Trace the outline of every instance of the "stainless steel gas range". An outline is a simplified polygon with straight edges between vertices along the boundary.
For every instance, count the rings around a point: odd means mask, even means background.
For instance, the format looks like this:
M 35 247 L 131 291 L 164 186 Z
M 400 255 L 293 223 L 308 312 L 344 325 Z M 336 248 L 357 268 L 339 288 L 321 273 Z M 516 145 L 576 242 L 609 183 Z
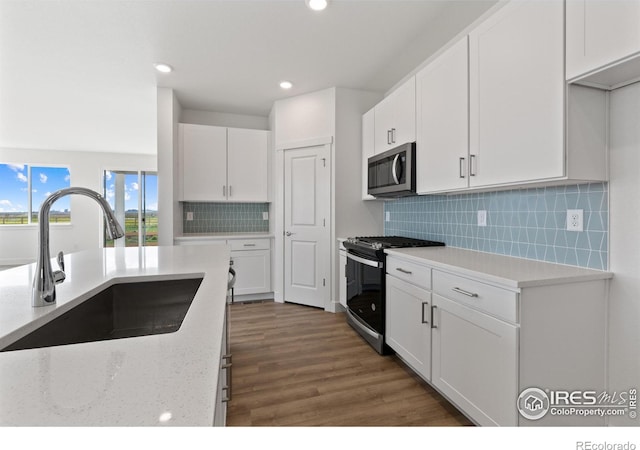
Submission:
M 415 247 L 441 246 L 446 245 L 441 242 L 394 236 L 382 237 L 359 237 L 346 239 L 343 245 L 347 251 L 347 263 L 345 267 L 345 273 L 347 280 L 347 322 L 380 354 L 388 353 L 384 338 L 385 324 L 385 249 Z

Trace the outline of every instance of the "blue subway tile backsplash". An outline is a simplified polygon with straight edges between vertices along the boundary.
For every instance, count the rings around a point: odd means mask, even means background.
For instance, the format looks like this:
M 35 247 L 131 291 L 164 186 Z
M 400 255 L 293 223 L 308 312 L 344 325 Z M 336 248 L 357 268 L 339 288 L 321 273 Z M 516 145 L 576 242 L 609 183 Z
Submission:
M 591 183 L 590 184 L 478 193 L 408 197 L 385 203 L 385 214 L 390 213 L 390 221 L 385 223 L 385 235 L 396 235 L 442 241 L 449 246 L 603 270 L 608 268 L 608 183 Z M 583 209 L 584 232 L 577 232 L 566 230 L 566 209 Z M 487 227 L 477 226 L 477 210 L 487 210 Z
M 269 211 L 269 203 L 213 203 L 187 202 L 183 204 L 183 234 L 204 233 L 231 232 L 265 232 L 269 231 L 269 220 L 263 220 L 263 213 Z M 187 221 L 187 212 L 192 212 L 194 217 L 192 221 Z

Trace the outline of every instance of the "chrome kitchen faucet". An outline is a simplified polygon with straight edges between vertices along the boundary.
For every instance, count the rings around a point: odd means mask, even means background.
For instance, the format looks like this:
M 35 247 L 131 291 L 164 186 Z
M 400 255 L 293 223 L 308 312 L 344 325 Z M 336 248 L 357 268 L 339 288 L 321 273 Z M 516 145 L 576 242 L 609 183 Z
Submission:
M 83 195 L 93 199 L 101 206 L 106 220 L 107 231 L 111 239 L 117 239 L 124 236 L 124 232 L 117 220 L 107 201 L 98 193 L 89 189 L 80 187 L 69 187 L 55 192 L 46 198 L 41 206 L 38 217 L 39 224 L 38 257 L 32 294 L 32 307 L 46 306 L 55 304 L 56 298 L 55 284 L 63 282 L 65 278 L 63 253 L 59 252 L 57 260 L 61 270 L 53 272 L 50 259 L 49 238 L 49 214 L 51 206 L 55 201 L 62 197 L 73 194 Z

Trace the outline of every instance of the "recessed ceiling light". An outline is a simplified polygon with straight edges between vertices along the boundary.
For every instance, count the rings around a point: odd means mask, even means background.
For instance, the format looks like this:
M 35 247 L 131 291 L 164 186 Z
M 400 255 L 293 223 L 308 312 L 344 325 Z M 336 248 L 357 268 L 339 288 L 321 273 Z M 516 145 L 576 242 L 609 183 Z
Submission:
M 169 65 L 164 63 L 155 63 L 154 66 L 156 69 L 158 71 L 162 73 L 168 73 L 172 72 L 173 68 Z
M 306 3 L 309 8 L 315 11 L 320 11 L 324 10 L 327 6 L 329 1 L 325 0 L 305 0 Z
M 280 87 L 283 89 L 291 89 L 293 85 L 290 81 L 283 81 L 281 82 L 280 83 Z

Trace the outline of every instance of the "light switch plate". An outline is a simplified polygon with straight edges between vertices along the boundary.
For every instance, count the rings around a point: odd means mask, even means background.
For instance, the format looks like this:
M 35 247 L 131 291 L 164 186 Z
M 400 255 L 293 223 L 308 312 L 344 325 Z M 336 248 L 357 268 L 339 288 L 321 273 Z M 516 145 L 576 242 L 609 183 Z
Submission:
M 390 221 L 390 211 L 386 211 L 388 212 L 385 212 L 385 221 L 388 222 Z
M 187 212 L 186 216 L 186 220 L 189 221 L 193 221 L 194 219 L 194 213 L 192 212 Z
M 486 227 L 487 225 L 487 211 L 485 210 L 478 210 L 477 213 L 477 225 L 482 227 Z
M 265 212 L 262 213 L 262 217 L 264 221 L 269 220 L 269 213 L 265 211 Z

